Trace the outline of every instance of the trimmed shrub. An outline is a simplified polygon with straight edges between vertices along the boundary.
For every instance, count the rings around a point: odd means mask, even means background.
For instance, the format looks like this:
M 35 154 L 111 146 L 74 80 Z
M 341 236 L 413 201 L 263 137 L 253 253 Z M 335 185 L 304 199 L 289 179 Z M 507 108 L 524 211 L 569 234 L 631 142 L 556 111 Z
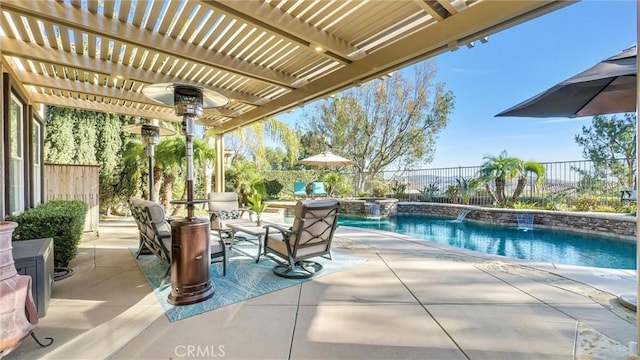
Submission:
M 274 180 L 266 180 L 263 182 L 266 193 L 267 194 L 269 199 L 272 199 L 277 197 L 277 196 L 283 188 L 284 186 L 276 179 L 272 179 Z
M 40 205 L 15 216 L 10 217 L 6 220 L 17 222 L 20 225 L 14 230 L 12 240 L 16 241 L 45 238 L 52 238 L 54 242 L 54 265 L 57 267 L 66 267 L 71 260 L 77 255 L 77 248 L 83 232 L 85 219 L 88 210 L 88 206 L 85 202 L 77 200 L 53 200 Z
M 578 211 L 594 211 L 597 207 L 599 204 L 599 200 L 596 196 L 588 195 L 580 195 L 574 202 L 574 206 L 577 212 Z

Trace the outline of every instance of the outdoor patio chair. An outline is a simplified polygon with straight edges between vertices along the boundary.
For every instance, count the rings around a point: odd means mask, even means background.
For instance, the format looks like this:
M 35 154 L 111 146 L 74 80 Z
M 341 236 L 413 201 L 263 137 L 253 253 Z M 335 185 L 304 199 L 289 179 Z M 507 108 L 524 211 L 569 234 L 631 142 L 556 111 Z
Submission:
M 624 190 L 620 191 L 621 195 L 620 200 L 622 202 L 633 202 L 637 201 L 637 190 Z
M 307 198 L 307 194 L 306 189 L 307 184 L 304 182 L 300 182 L 296 181 L 294 184 L 294 189 L 293 193 L 294 197 L 294 201 L 298 196 L 305 198 Z
M 236 223 L 249 222 L 253 221 L 253 211 L 249 209 L 242 209 L 239 207 L 238 194 L 235 192 L 212 192 L 208 194 L 208 209 L 210 217 L 211 227 L 212 231 L 217 231 L 219 235 L 220 239 L 228 239 L 231 234 L 231 230 L 225 225 L 231 223 Z
M 325 189 L 325 186 L 323 182 L 313 182 L 312 185 L 312 198 L 321 197 L 327 197 L 327 193 Z
M 264 225 L 266 230 L 264 248 L 265 255 L 275 254 L 269 257 L 278 263 L 273 270 L 276 275 L 288 278 L 308 278 L 322 270 L 322 265 L 317 262 L 308 259 L 321 256 L 331 259 L 331 244 L 338 218 L 339 202 L 335 199 L 323 199 L 319 200 L 302 200 L 297 202 L 295 209 L 295 219 L 290 229 L 282 226 L 273 224 Z

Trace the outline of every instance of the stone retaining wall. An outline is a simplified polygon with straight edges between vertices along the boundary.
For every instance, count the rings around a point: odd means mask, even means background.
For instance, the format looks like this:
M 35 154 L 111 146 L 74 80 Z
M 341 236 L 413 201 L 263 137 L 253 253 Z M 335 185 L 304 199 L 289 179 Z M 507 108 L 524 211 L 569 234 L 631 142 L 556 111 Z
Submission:
M 339 210 L 341 214 L 359 216 L 365 216 L 365 203 L 371 203 L 380 205 L 380 216 L 385 217 L 392 216 L 397 214 L 397 209 L 398 199 L 389 199 L 385 198 L 375 199 L 371 199 L 338 199 L 340 203 L 340 208 Z M 284 209 L 284 214 L 287 216 L 291 216 L 295 215 L 295 202 L 290 202 L 288 203 L 269 203 L 269 208 L 277 208 Z
M 449 218 L 456 218 L 460 212 L 466 209 L 470 211 L 466 216 L 465 220 L 517 226 L 516 214 L 532 214 L 534 218 L 534 227 L 540 227 L 573 231 L 592 233 L 609 236 L 614 236 L 629 240 L 635 241 L 636 233 L 636 216 L 622 214 L 581 212 L 569 212 L 522 209 L 500 209 L 465 205 L 418 202 L 400 202 L 394 201 L 386 202 L 380 199 L 385 206 L 389 206 L 388 213 L 392 215 L 399 214 L 421 214 Z M 350 215 L 363 215 L 359 212 L 366 200 L 340 199 L 341 203 L 340 213 Z M 278 208 L 284 208 L 285 215 L 290 216 L 294 215 L 295 209 L 295 202 L 284 203 L 269 205 Z
M 377 198 L 364 198 L 362 199 L 339 199 L 340 203 L 340 213 L 342 214 L 360 216 L 366 216 L 366 204 L 375 204 L 380 206 L 380 216 L 384 218 L 385 217 L 392 216 L 397 214 L 397 207 L 398 201 L 397 199 Z
M 569 212 L 523 209 L 500 209 L 451 204 L 408 202 L 399 202 L 398 207 L 398 214 L 421 214 L 441 217 L 456 218 L 460 212 L 466 209 L 471 211 L 465 216 L 465 220 L 518 226 L 516 214 L 532 214 L 534 218 L 534 227 L 538 226 L 547 228 L 577 231 L 624 238 L 635 241 L 636 231 L 636 216 L 622 214 L 579 212 Z

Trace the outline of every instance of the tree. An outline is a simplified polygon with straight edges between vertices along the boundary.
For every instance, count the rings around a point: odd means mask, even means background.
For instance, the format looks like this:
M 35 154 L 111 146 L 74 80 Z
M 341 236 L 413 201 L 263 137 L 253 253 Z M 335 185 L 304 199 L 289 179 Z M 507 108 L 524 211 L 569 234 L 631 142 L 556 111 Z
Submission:
M 74 126 L 74 122 L 72 119 L 72 109 L 59 107 L 46 106 L 45 117 L 44 123 L 46 132 L 44 146 L 45 162 L 53 163 L 66 164 L 72 163 L 75 155 Z
M 500 205 L 505 205 L 508 199 L 512 201 L 518 198 L 522 193 L 526 184 L 526 178 L 531 173 L 536 175 L 536 183 L 540 183 L 543 179 L 545 169 L 543 165 L 539 163 L 531 161 L 526 162 L 520 159 L 513 157 L 509 157 L 506 150 L 501 152 L 499 156 L 484 156 L 485 161 L 481 166 L 478 176 L 479 181 L 485 184 L 486 189 L 496 203 Z M 516 186 L 510 198 L 506 194 L 506 182 L 515 178 L 517 178 Z M 492 182 L 494 187 L 491 187 Z
M 264 186 L 260 186 L 264 178 L 263 172 L 259 170 L 254 162 L 242 160 L 238 160 L 230 166 L 226 168 L 225 176 L 227 180 L 227 186 L 231 187 L 225 189 L 228 191 L 235 191 L 239 196 L 240 201 L 244 206 L 247 202 L 247 196 L 256 190 L 259 192 L 266 198 L 266 194 L 264 190 Z
M 122 190 L 127 189 L 126 195 L 132 196 L 136 194 L 139 188 L 143 195 L 143 197 L 148 199 L 148 185 L 145 180 L 147 177 L 147 158 L 144 147 L 140 139 L 131 137 L 125 144 L 121 160 L 121 171 L 117 187 Z
M 605 177 L 608 169 L 617 180 L 620 186 L 630 188 L 635 188 L 635 177 L 636 141 L 635 137 L 636 131 L 636 113 L 625 113 L 621 119 L 615 115 L 610 117 L 602 116 L 594 116 L 590 127 L 582 126 L 582 133 L 575 136 L 576 143 L 583 147 L 583 157 L 593 161 L 596 169 L 596 177 Z
M 111 214 L 112 206 L 117 204 L 118 200 L 117 185 L 121 151 L 122 147 L 121 128 L 120 116 L 110 113 L 98 113 L 97 127 L 96 160 L 100 167 L 100 178 L 99 182 L 100 196 L 100 203 L 106 210 L 107 215 Z
M 232 159 L 233 164 L 237 158 L 251 158 L 259 169 L 267 169 L 271 167 L 265 143 L 265 137 L 274 140 L 284 146 L 286 154 L 286 161 L 291 168 L 298 159 L 301 148 L 299 137 L 299 133 L 290 128 L 283 122 L 275 118 L 270 118 L 262 122 L 257 122 L 251 125 L 237 130 L 229 134 L 225 138 L 225 145 L 229 148 L 233 148 L 234 156 Z M 204 133 L 206 137 L 211 136 L 215 133 L 213 128 Z
M 92 111 L 73 109 L 72 114 L 73 121 L 75 146 L 76 150 L 74 158 L 74 164 L 96 164 L 97 162 L 96 158 L 97 126 L 96 121 L 97 113 Z
M 285 147 L 286 157 L 289 167 L 292 167 L 298 161 L 298 157 L 301 150 L 301 146 L 298 132 L 290 128 L 283 122 L 275 118 L 270 118 L 264 123 L 265 127 L 265 132 L 269 138 L 277 141 Z M 265 159 L 267 155 L 265 151 Z
M 511 200 L 515 200 L 521 195 L 525 188 L 528 175 L 535 175 L 536 180 L 533 185 L 541 185 L 544 180 L 544 176 L 546 172 L 546 168 L 541 164 L 537 162 L 531 161 L 521 161 L 518 168 L 516 188 L 514 190 Z
M 289 160 L 287 155 L 286 150 L 279 148 L 266 148 L 266 159 L 270 170 L 286 170 L 290 168 L 289 164 Z
M 326 150 L 330 147 L 326 142 L 325 136 L 319 129 L 314 131 L 310 129 L 303 133 L 298 137 L 300 138 L 301 150 L 300 157 L 303 158 L 309 157 L 320 153 Z
M 159 142 L 156 148 L 154 167 L 154 190 L 160 192 L 156 195 L 159 200 L 166 210 L 170 208 L 170 202 L 173 197 L 175 190 L 174 188 L 180 178 L 183 178 L 186 170 L 186 140 L 184 135 L 178 134 L 170 137 L 163 137 Z M 193 137 L 192 142 L 193 147 L 194 183 L 196 185 L 199 174 L 204 174 L 205 164 L 215 156 L 215 150 L 207 144 L 205 140 Z M 186 187 L 182 186 L 178 186 L 177 188 L 181 194 L 177 197 L 181 199 L 186 198 Z M 171 215 L 175 215 L 180 208 L 180 205 L 173 208 Z
M 361 86 L 354 88 L 320 104 L 316 116 L 311 119 L 311 139 L 321 135 L 325 142 L 334 153 L 354 160 L 358 178 L 357 188 L 361 190 L 368 179 L 374 178 L 389 164 L 407 168 L 419 162 L 427 162 L 432 159 L 436 136 L 447 125 L 448 117 L 454 106 L 454 96 L 450 91 L 446 91 L 442 83 L 433 84 L 436 68 L 432 62 L 426 62 L 415 67 L 413 73 L 404 77 L 400 71 L 383 80 L 375 80 Z

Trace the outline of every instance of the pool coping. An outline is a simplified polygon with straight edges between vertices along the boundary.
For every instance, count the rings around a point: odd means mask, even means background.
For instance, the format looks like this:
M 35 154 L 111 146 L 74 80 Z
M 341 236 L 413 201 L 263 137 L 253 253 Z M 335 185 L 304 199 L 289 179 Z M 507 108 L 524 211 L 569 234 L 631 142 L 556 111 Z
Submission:
M 393 238 L 411 242 L 415 244 L 439 249 L 455 255 L 474 260 L 487 261 L 494 261 L 516 265 L 546 272 L 588 285 L 617 297 L 630 292 L 635 292 L 636 284 L 636 271 L 631 269 L 606 268 L 529 260 L 500 255 L 496 255 L 434 242 L 413 236 L 384 230 L 363 228 L 341 225 L 339 227 L 360 231 L 370 232 Z

